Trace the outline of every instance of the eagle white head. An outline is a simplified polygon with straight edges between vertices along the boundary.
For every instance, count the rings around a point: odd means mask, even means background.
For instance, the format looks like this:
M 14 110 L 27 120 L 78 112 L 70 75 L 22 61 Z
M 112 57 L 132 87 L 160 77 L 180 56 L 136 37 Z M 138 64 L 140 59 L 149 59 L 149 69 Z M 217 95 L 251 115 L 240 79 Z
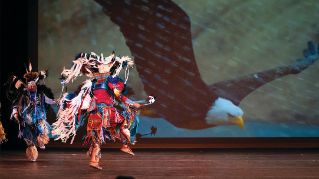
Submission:
M 210 109 L 207 114 L 206 119 L 207 124 L 216 125 L 237 125 L 242 128 L 244 127 L 244 122 L 242 117 L 243 113 L 242 109 L 235 105 L 230 101 L 223 98 L 218 98 L 214 103 Z

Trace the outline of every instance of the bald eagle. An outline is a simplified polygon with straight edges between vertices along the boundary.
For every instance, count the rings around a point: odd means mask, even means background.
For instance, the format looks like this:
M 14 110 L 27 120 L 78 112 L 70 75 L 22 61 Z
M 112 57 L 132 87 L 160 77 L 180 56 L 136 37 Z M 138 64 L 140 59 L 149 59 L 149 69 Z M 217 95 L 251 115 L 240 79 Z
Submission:
M 207 124 L 216 125 L 235 125 L 233 124 L 240 126 L 242 129 L 244 126 L 244 122 L 242 117 L 243 113 L 242 109 L 235 105 L 230 101 L 226 99 L 222 98 L 218 98 L 207 113 L 207 115 L 205 119 L 207 122 Z
M 148 94 L 156 94 L 157 102 L 152 105 L 146 106 L 142 108 L 141 114 L 150 117 L 163 118 L 175 126 L 180 128 L 191 129 L 203 129 L 221 125 L 237 125 L 244 128 L 243 111 L 238 106 L 243 99 L 252 92 L 261 86 L 281 77 L 291 74 L 297 74 L 312 65 L 318 58 L 318 54 L 317 50 L 312 42 L 308 42 L 308 49 L 304 51 L 304 58 L 290 65 L 282 66 L 277 68 L 248 75 L 239 78 L 208 85 L 201 78 L 196 62 L 192 43 L 190 18 L 179 6 L 172 1 L 168 0 L 144 1 L 104 0 L 94 0 L 101 5 L 104 13 L 109 16 L 111 21 L 119 26 L 125 38 L 127 46 L 129 47 L 134 58 L 139 75 L 144 85 L 144 91 Z

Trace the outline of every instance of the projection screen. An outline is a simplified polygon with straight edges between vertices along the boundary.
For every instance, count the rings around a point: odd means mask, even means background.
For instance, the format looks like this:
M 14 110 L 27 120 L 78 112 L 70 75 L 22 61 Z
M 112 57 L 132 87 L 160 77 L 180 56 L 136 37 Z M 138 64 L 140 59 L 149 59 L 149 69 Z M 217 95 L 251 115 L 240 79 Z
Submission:
M 314 0 L 302 1 L 280 0 L 243 0 L 239 1 L 229 0 L 199 0 L 195 1 L 175 0 L 75 0 L 71 1 L 57 0 L 40 0 L 39 4 L 38 19 L 38 70 L 49 70 L 49 75 L 44 83 L 53 90 L 56 99 L 60 97 L 62 89 L 60 77 L 63 68 L 69 69 L 77 53 L 92 53 L 107 56 L 116 48 L 116 55 L 130 56 L 135 63 L 134 67 L 130 69 L 127 85 L 134 90 L 134 94 L 129 98 L 135 101 L 148 100 L 149 95 L 156 95 L 156 103 L 140 108 L 140 124 L 138 130 L 138 137 L 149 138 L 234 137 L 319 137 L 319 65 L 317 61 L 319 54 L 319 2 Z M 73 92 L 89 77 L 82 76 L 67 85 L 66 92 Z M 243 124 L 239 124 L 229 119 L 236 110 L 242 111 Z M 79 138 L 86 133 L 86 126 L 81 126 L 78 133 Z M 55 114 L 51 114 L 50 123 L 54 122 L 58 107 L 53 107 Z M 219 113 L 220 110 L 226 110 L 226 115 Z M 124 76 L 124 69 L 119 75 Z M 216 107 L 216 102 L 221 105 Z

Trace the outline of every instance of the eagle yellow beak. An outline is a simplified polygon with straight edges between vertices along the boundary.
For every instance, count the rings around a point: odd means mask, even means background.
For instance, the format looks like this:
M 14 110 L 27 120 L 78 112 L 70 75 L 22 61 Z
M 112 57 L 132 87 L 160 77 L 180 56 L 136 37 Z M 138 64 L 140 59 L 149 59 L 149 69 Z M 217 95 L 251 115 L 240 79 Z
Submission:
M 234 123 L 240 127 L 242 130 L 244 127 L 244 122 L 242 116 L 237 116 L 234 121 Z

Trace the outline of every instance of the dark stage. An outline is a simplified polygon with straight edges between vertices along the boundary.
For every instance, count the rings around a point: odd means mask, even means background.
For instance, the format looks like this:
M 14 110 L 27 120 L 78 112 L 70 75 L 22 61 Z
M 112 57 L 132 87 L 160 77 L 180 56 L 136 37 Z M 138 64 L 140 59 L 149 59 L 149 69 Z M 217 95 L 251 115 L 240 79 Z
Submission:
M 121 175 L 133 177 L 137 179 L 146 178 L 246 178 L 250 178 L 254 179 L 259 178 L 319 178 L 319 156 L 318 149 L 134 149 L 135 157 L 122 152 L 118 149 L 102 149 L 102 157 L 100 164 L 104 170 L 92 169 L 88 164 L 90 159 L 86 155 L 86 149 L 61 149 L 47 148 L 49 149 L 39 151 L 39 159 L 35 162 L 31 162 L 26 159 L 25 155 L 25 151 L 20 150 L 12 151 L 1 151 L 0 160 L 0 178 L 8 179 L 11 178 L 102 178 L 115 178 Z

